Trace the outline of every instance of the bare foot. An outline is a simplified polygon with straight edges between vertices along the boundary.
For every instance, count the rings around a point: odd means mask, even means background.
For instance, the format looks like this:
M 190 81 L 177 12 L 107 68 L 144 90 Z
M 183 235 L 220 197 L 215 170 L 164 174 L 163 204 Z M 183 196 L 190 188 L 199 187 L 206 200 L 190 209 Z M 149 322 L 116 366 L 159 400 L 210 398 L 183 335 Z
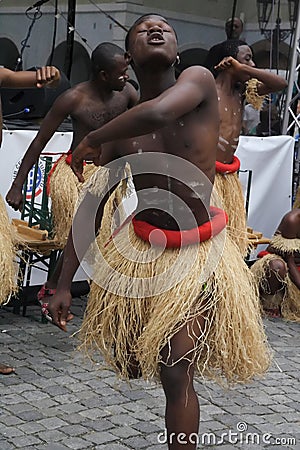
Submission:
M 8 375 L 15 372 L 15 369 L 13 367 L 5 365 L 0 363 L 0 374 L 7 375 Z

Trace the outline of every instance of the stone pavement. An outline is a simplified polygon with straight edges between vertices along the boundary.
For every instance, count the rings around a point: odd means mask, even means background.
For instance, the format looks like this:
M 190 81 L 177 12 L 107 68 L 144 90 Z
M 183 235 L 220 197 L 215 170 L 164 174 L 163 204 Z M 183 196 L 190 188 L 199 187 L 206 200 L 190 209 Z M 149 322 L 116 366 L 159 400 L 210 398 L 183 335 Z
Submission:
M 112 372 L 101 368 L 101 361 L 95 365 L 84 359 L 76 349 L 76 337 L 72 336 L 81 323 L 85 302 L 84 298 L 74 300 L 75 319 L 69 326 L 68 334 L 49 324 L 41 324 L 39 307 L 29 306 L 26 317 L 14 315 L 9 307 L 0 309 L 0 322 L 1 362 L 14 365 L 17 374 L 8 376 L 0 375 L 0 450 L 19 449 L 42 449 L 51 450 L 74 449 L 107 449 L 111 450 L 140 449 L 166 449 L 164 433 L 164 397 L 161 386 L 139 380 L 131 382 L 131 385 L 118 381 Z M 212 449 L 300 449 L 300 385 L 299 381 L 300 365 L 300 325 L 268 318 L 264 323 L 275 355 L 274 362 L 266 377 L 246 386 L 238 386 L 227 392 L 213 383 L 196 381 L 201 407 L 201 422 L 199 435 L 195 436 L 199 443 L 199 448 Z

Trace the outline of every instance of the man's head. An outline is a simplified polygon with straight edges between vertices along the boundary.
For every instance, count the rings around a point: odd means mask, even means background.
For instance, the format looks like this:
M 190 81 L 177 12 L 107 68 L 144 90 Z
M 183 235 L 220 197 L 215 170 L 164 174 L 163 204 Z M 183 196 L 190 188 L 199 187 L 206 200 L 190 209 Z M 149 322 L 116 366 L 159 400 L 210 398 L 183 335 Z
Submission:
M 99 79 L 107 83 L 108 86 L 113 90 L 121 91 L 124 87 L 128 77 L 127 72 L 129 62 L 125 55 L 124 50 L 118 46 L 112 43 L 105 42 L 98 45 L 94 50 L 91 57 L 92 69 L 92 76 L 94 80 Z
M 132 59 L 133 67 L 136 68 L 140 66 L 155 64 L 163 64 L 167 66 L 171 66 L 175 62 L 177 54 L 177 37 L 175 31 L 164 17 L 158 14 L 145 14 L 136 20 L 129 30 L 125 39 L 125 46 L 126 50 Z
M 211 48 L 207 57 L 206 62 L 206 66 L 213 74 L 216 79 L 218 72 L 214 68 L 217 64 L 221 62 L 224 58 L 228 57 L 232 57 L 239 61 L 242 65 L 243 64 L 254 66 L 252 50 L 245 41 L 234 39 L 230 39 L 232 40 L 227 40 L 220 43 Z
M 241 19 L 237 17 L 234 17 L 233 20 L 230 17 L 225 23 L 225 30 L 227 37 L 227 39 L 239 39 L 241 34 L 243 30 L 243 23 Z

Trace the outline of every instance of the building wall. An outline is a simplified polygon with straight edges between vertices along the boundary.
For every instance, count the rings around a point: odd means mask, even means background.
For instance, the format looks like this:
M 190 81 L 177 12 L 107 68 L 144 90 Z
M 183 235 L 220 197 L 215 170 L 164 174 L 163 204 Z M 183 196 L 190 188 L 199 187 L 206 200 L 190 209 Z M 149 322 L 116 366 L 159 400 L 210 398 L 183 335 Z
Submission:
M 157 12 L 166 16 L 177 32 L 180 50 L 197 47 L 208 50 L 212 45 L 225 39 L 224 22 L 232 13 L 232 1 L 224 0 L 152 0 L 108 1 L 104 3 L 94 0 L 92 4 L 89 0 L 77 0 L 75 30 L 75 40 L 83 46 L 89 54 L 96 45 L 104 41 L 112 41 L 123 47 L 125 31 L 106 16 L 103 11 L 109 14 L 127 28 L 139 15 L 149 12 Z M 42 16 L 34 22 L 30 36 L 27 42 L 28 47 L 23 48 L 23 68 L 45 64 L 51 52 L 52 46 L 54 23 L 54 0 L 50 0 L 41 7 Z M 20 51 L 22 50 L 22 41 L 26 38 L 29 28 L 32 24 L 34 8 L 28 16 L 25 11 L 36 0 L 4 0 L 0 5 L 0 38 L 4 37 L 12 40 Z M 245 22 L 243 37 L 249 44 L 262 40 L 261 34 L 258 29 L 256 7 L 256 1 L 239 0 L 236 12 Z M 58 0 L 58 5 L 60 17 L 57 21 L 57 27 L 56 46 L 65 41 L 67 37 L 67 0 Z M 4 63 L 0 59 L 0 65 Z

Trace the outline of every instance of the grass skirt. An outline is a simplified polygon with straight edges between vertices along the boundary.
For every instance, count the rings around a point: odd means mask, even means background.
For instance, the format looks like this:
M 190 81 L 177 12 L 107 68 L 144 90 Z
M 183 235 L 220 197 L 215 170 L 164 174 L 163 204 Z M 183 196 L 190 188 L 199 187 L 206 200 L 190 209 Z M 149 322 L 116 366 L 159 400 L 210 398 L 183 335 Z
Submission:
M 67 155 L 59 160 L 55 169 L 51 175 L 50 186 L 51 206 L 55 238 L 59 241 L 59 246 L 64 247 L 71 227 L 75 209 L 77 205 L 79 192 L 81 191 L 83 184 L 78 181 L 70 166 L 65 162 Z M 85 180 L 89 180 L 91 176 L 98 168 L 92 164 L 85 165 L 83 175 Z
M 228 215 L 228 225 L 227 229 L 232 240 L 238 247 L 243 257 L 247 255 L 248 244 L 245 205 L 244 204 L 244 197 L 241 184 L 237 172 L 223 175 L 224 174 L 216 173 L 213 191 L 213 200 L 216 193 L 219 198 L 218 204 L 221 201 L 219 205 Z
M 246 382 L 256 375 L 263 375 L 270 363 L 270 354 L 261 318 L 258 294 L 251 275 L 238 250 L 226 236 L 226 230 L 206 242 L 177 249 L 165 249 L 153 247 L 136 236 L 131 221 L 125 225 L 108 245 L 103 245 L 107 231 L 102 229 L 92 252 L 95 266 L 95 271 L 86 311 L 80 333 L 81 344 L 80 349 L 90 356 L 99 351 L 104 357 L 107 364 L 124 378 L 129 379 L 128 363 L 133 357 L 138 362 L 143 377 L 147 379 L 158 376 L 161 361 L 160 352 L 166 346 L 171 350 L 173 337 L 184 325 L 188 327 L 193 354 L 182 355 L 171 362 L 173 366 L 182 358 L 189 358 L 196 368 L 199 374 L 224 383 Z M 194 336 L 190 322 L 200 316 L 206 317 L 203 331 L 200 337 Z
M 284 279 L 278 277 L 278 279 L 283 285 L 283 292 L 271 295 L 269 285 L 267 279 L 270 275 L 270 262 L 273 260 L 280 260 L 286 264 L 283 258 L 276 254 L 271 254 L 271 253 L 256 261 L 252 266 L 251 269 L 256 281 L 262 295 L 262 305 L 264 308 L 271 309 L 280 307 L 282 316 L 284 319 L 297 322 L 300 322 L 300 290 L 295 285 L 287 274 Z M 286 241 L 293 241 L 295 240 L 280 238 Z
M 0 195 L 0 263 L 0 304 L 4 303 L 9 297 L 12 294 L 17 291 L 17 278 L 15 260 L 16 254 L 15 249 L 13 243 L 13 238 L 11 225 L 9 220 L 4 202 Z

